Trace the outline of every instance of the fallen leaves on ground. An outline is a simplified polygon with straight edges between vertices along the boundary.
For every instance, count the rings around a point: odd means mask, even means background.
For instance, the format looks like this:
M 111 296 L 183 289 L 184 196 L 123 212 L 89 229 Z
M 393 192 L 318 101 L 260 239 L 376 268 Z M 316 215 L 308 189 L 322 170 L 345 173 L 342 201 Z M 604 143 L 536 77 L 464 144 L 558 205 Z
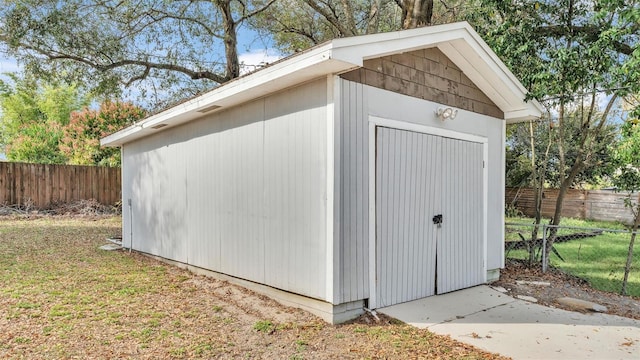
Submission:
M 571 297 L 593 302 L 608 307 L 606 313 L 640 320 L 640 299 L 633 297 L 593 289 L 586 281 L 553 268 L 545 273 L 541 271 L 540 266 L 528 266 L 522 261 L 509 259 L 506 264 L 506 268 L 501 271 L 500 280 L 492 285 L 505 287 L 512 296 L 519 295 L 532 296 L 536 298 L 540 304 L 575 311 L 575 310 L 556 301 L 559 297 Z M 549 282 L 549 286 L 544 286 L 528 284 L 518 284 L 517 280 L 534 281 L 542 281 Z
M 66 358 L 101 359 L 124 358 L 147 359 L 191 358 L 314 359 L 504 359 L 499 355 L 488 353 L 446 337 L 415 328 L 383 316 L 379 322 L 366 315 L 348 324 L 332 326 L 301 310 L 285 307 L 266 297 L 226 282 L 196 275 L 136 253 L 98 250 L 107 237 L 120 234 L 120 219 L 115 217 L 40 217 L 35 219 L 0 218 L 0 358 Z

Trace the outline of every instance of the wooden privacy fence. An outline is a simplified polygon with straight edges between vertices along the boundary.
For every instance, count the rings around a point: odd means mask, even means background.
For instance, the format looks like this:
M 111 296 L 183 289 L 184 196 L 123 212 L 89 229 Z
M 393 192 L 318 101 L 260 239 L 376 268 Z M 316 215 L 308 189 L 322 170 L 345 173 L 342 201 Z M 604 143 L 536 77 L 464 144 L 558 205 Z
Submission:
M 562 212 L 563 217 L 598 220 L 603 221 L 618 221 L 629 225 L 633 220 L 633 216 L 630 209 L 626 208 L 623 201 L 627 194 L 626 192 L 618 192 L 603 190 L 589 190 L 569 189 L 565 197 Z M 530 188 L 506 188 L 505 197 L 507 206 L 512 205 L 526 215 L 531 216 L 535 216 L 534 189 Z M 559 190 L 555 189 L 547 189 L 543 191 L 542 210 L 542 215 L 546 217 L 552 217 L 555 210 L 556 201 Z M 631 197 L 637 202 L 639 194 L 635 193 Z
M 37 164 L 5 162 L 0 162 L 0 205 L 18 205 L 22 206 L 29 205 L 35 208 L 45 208 L 57 204 L 69 203 L 80 200 L 96 199 L 100 204 L 112 205 L 121 200 L 121 168 L 115 168 L 88 166 Z

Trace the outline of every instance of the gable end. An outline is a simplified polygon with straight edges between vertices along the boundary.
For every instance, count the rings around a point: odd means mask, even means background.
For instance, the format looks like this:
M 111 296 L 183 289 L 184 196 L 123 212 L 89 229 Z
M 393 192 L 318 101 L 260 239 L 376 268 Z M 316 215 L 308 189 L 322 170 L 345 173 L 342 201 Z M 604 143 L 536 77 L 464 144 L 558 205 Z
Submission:
M 437 48 L 426 49 L 365 60 L 362 67 L 340 75 L 343 79 L 410 96 L 498 118 L 504 119 L 504 113 L 445 55 Z

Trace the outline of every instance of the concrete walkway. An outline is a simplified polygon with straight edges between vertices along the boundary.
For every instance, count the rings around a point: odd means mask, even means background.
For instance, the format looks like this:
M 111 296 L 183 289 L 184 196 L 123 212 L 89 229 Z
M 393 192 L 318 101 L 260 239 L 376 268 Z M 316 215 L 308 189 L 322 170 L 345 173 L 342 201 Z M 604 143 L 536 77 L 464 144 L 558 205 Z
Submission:
M 597 313 L 585 314 L 547 307 L 521 300 L 515 299 L 488 286 L 479 286 L 447 294 L 430 297 L 381 309 L 377 311 L 417 327 L 426 328 L 435 333 L 445 335 L 488 351 L 519 359 L 640 359 L 640 321 L 617 316 Z

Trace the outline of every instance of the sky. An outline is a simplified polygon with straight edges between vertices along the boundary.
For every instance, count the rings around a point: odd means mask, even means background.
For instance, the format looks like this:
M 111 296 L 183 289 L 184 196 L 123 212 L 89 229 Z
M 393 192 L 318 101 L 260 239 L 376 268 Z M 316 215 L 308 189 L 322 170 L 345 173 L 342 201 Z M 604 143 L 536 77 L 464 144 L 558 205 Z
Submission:
M 19 68 L 15 60 L 14 59 L 6 58 L 2 52 L 0 52 L 0 79 L 6 79 L 5 75 L 2 74 L 6 73 L 10 73 L 15 72 L 19 70 Z
M 14 72 L 18 70 L 18 66 L 15 61 L 16 60 L 6 58 L 2 56 L 2 53 L 0 53 L 0 73 L 13 72 Z

